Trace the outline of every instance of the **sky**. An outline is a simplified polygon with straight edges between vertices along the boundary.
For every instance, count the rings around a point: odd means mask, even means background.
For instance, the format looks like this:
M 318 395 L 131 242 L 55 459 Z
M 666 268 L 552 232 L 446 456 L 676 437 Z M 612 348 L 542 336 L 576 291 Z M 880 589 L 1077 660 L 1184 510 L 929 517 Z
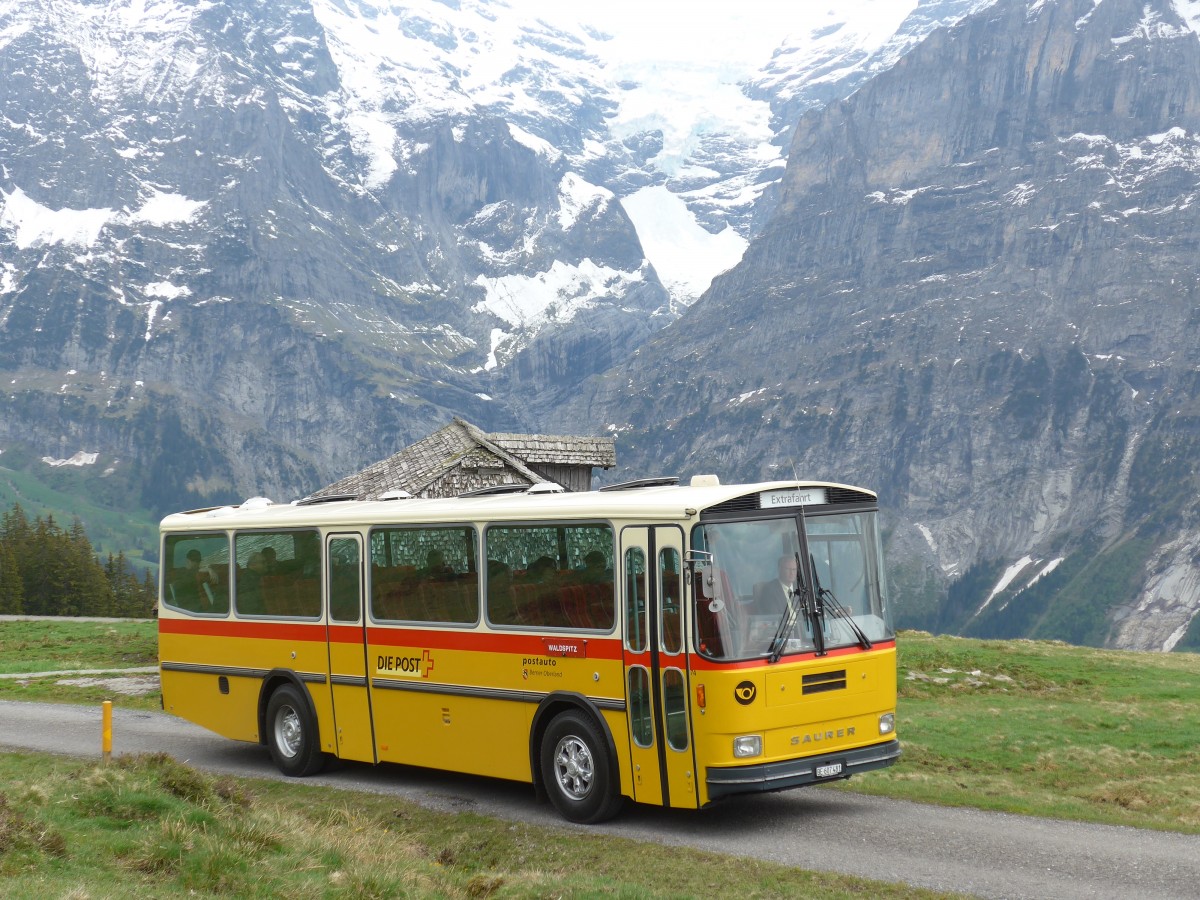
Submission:
M 613 47 L 620 50 L 615 54 L 637 62 L 651 56 L 664 61 L 710 61 L 718 57 L 749 66 L 745 60 L 765 61 L 780 40 L 781 13 L 806 7 L 803 18 L 807 18 L 825 4 L 804 2 L 786 3 L 775 0 L 694 0 L 690 2 L 675 0 L 558 0 L 509 0 L 512 6 L 552 20 L 558 16 L 566 16 L 600 28 L 614 35 Z
M 909 12 L 918 5 L 918 0 L 757 0 L 563 0 L 507 0 L 513 8 L 554 22 L 565 18 L 594 25 L 613 35 L 614 56 L 635 64 L 650 58 L 670 62 L 710 64 L 718 58 L 747 76 L 765 63 L 780 44 L 790 40 L 804 40 L 808 35 L 832 23 L 843 22 L 859 33 L 877 28 L 890 35 Z

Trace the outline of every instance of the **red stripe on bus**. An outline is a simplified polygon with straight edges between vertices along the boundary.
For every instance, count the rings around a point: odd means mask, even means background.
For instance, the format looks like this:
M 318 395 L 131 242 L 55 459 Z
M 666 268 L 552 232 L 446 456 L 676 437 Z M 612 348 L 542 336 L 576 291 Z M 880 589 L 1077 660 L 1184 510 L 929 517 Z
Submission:
M 271 622 L 222 619 L 159 619 L 159 633 L 188 635 L 325 642 L 325 627 L 324 623 Z
M 519 634 L 489 632 L 395 628 L 368 626 L 368 642 L 374 646 L 396 646 L 465 651 L 509 653 L 527 656 L 576 656 L 599 659 L 621 659 L 621 647 L 619 639 L 577 635 Z M 325 643 L 327 626 L 323 623 L 267 622 L 224 619 L 159 619 L 159 633 L 235 638 L 288 640 Z M 329 625 L 328 638 L 331 642 L 345 644 L 362 644 L 362 625 Z M 584 648 L 580 654 L 553 649 L 557 645 Z
M 690 657 L 690 668 L 700 671 L 724 671 L 740 669 L 761 668 L 768 665 L 763 657 L 753 659 L 733 662 L 725 662 L 708 659 L 693 653 Z M 871 651 L 866 651 L 860 646 L 854 646 L 829 650 L 824 656 L 819 656 L 813 651 L 797 654 L 787 654 L 780 658 L 780 663 L 793 662 L 806 662 L 816 660 L 824 660 L 847 656 L 861 655 Z M 894 640 L 876 641 L 872 643 L 872 650 L 894 649 L 896 645 Z

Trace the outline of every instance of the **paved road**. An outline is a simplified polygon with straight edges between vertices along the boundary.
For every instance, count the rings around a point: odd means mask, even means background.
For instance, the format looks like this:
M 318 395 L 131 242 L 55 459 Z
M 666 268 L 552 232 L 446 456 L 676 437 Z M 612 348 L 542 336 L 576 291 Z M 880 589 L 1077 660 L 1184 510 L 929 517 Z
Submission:
M 617 820 L 594 827 L 594 831 L 671 845 L 683 845 L 717 852 L 991 898 L 1140 898 L 1200 898 L 1200 837 L 935 807 L 820 789 L 807 789 L 780 794 L 736 798 L 702 812 L 668 811 L 631 805 Z M 570 828 L 546 805 L 537 805 L 528 786 L 404 767 L 350 764 L 308 782 L 399 796 L 437 810 L 463 810 L 554 827 Z M 264 748 L 229 741 L 166 714 L 117 709 L 113 721 L 113 754 L 164 751 L 199 768 L 249 776 L 280 778 Z M 0 701 L 0 747 L 100 758 L 101 710 L 91 707 Z

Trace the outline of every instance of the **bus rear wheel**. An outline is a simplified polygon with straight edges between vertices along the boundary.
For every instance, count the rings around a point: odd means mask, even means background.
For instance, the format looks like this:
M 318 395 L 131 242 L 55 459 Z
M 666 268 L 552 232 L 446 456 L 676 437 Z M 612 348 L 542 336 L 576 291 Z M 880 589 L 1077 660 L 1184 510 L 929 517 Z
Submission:
M 590 718 L 578 712 L 565 712 L 555 717 L 548 726 L 542 740 L 540 752 L 541 773 L 546 790 L 552 803 L 561 815 L 569 821 L 584 824 L 598 823 L 612 817 L 620 809 L 621 799 L 615 788 L 614 772 L 609 760 L 602 735 Z
M 286 776 L 305 777 L 319 772 L 325 763 L 325 756 L 320 749 L 317 724 L 304 697 L 296 687 L 290 684 L 279 687 L 272 694 L 267 705 L 265 725 L 268 748 L 275 764 Z

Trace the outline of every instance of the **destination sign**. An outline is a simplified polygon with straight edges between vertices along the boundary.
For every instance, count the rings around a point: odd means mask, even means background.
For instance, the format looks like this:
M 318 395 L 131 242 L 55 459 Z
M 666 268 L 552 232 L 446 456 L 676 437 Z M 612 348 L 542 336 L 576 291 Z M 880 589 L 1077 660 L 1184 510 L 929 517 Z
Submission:
M 821 505 L 827 502 L 825 488 L 805 488 L 803 489 L 791 489 L 760 492 L 760 507 L 764 509 L 813 505 Z

